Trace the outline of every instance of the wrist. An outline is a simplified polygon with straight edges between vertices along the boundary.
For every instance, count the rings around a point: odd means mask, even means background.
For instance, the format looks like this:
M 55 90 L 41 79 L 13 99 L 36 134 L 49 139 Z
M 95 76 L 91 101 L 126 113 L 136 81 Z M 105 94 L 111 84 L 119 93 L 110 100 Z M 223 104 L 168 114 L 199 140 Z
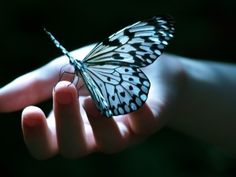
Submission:
M 186 79 L 187 77 L 186 72 L 181 62 L 181 57 L 175 55 L 169 54 L 163 54 L 158 60 L 151 65 L 146 68 L 144 68 L 152 84 L 149 95 L 148 104 L 153 111 L 154 115 L 157 119 L 158 129 L 164 126 L 168 126 L 169 123 L 175 116 L 174 110 L 176 106 L 181 98 L 181 96 L 184 92 L 186 85 Z
M 235 117 L 236 113 L 235 107 L 236 101 L 235 91 L 236 85 L 236 80 L 232 72 L 236 73 L 236 66 L 231 64 L 231 65 L 221 63 L 197 60 L 194 60 L 182 58 L 180 60 L 185 76 L 185 83 L 180 92 L 180 94 L 175 103 L 175 107 L 167 125 L 171 128 L 197 138 L 204 141 L 215 145 L 235 155 L 236 142 L 235 139 L 236 128 L 235 130 L 236 121 Z

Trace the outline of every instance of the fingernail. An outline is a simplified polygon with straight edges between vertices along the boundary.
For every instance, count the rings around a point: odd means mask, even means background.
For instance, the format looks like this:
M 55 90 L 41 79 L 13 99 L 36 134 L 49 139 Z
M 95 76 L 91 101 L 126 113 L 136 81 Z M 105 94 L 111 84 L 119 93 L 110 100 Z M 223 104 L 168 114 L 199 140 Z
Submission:
M 33 117 L 29 118 L 24 118 L 23 121 L 23 128 L 24 136 L 28 137 L 33 136 L 38 133 L 39 130 L 42 129 L 43 123 L 42 124 L 42 119 L 39 117 Z
M 57 98 L 58 102 L 61 104 L 68 104 L 72 103 L 73 97 L 71 93 L 67 92 L 60 92 L 62 93 L 58 93 Z

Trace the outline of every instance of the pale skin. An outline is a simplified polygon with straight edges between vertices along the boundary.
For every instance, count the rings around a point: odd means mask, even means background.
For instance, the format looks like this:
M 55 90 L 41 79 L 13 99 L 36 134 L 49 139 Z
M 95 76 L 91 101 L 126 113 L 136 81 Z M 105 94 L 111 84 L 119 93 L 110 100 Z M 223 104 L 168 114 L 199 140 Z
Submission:
M 151 65 L 145 68 L 144 71 L 150 80 L 152 84 L 147 102 L 138 111 L 125 115 L 114 118 L 107 118 L 101 115 L 95 106 L 92 99 L 88 96 L 84 86 L 79 91 L 79 98 L 76 87 L 68 81 L 61 81 L 57 83 L 60 70 L 61 67 L 68 63 L 67 58 L 63 56 L 36 70 L 26 74 L 16 79 L 0 89 L 0 112 L 10 112 L 23 109 L 22 116 L 22 129 L 25 142 L 32 156 L 38 159 L 46 159 L 59 154 L 68 158 L 78 158 L 95 152 L 112 153 L 120 151 L 144 140 L 152 134 L 158 132 L 164 125 L 210 143 L 219 147 L 233 155 L 236 155 L 236 111 L 235 107 L 236 103 L 236 65 L 190 59 L 173 55 L 164 54 L 156 61 Z M 39 107 L 30 106 L 50 98 L 53 97 L 53 111 L 47 116 Z M 92 45 L 77 50 L 71 53 L 75 58 L 82 59 L 93 46 Z

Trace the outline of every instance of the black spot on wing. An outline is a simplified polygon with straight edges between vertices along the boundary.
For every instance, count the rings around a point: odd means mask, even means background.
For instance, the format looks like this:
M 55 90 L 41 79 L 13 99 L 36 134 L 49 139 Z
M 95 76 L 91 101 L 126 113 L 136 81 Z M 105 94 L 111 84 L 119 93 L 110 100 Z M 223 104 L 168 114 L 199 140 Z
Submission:
M 114 53 L 111 58 L 113 58 L 117 60 L 123 60 L 125 58 L 123 57 L 118 53 Z
M 125 97 L 125 92 L 123 91 L 124 92 L 120 92 L 120 95 L 123 97 Z
M 127 37 L 133 38 L 135 34 L 129 31 L 129 29 L 125 29 L 124 31 L 124 35 L 129 36 Z
M 112 41 L 108 38 L 103 41 L 103 45 L 108 46 L 106 45 L 113 46 L 117 46 L 121 45 L 120 41 L 117 39 L 116 39 Z

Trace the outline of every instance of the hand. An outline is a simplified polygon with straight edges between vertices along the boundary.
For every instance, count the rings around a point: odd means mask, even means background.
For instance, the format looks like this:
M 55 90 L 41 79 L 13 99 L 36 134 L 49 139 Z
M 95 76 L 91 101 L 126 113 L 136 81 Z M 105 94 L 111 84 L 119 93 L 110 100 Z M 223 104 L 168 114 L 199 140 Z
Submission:
M 185 75 L 176 57 L 171 55 L 162 55 L 158 60 L 151 65 L 145 68 L 144 70 L 152 84 L 147 102 L 138 111 L 111 119 L 102 116 L 89 96 L 86 96 L 86 90 L 80 89 L 80 96 L 79 100 L 77 90 L 74 85 L 67 81 L 61 81 L 56 85 L 61 67 L 68 63 L 67 57 L 61 57 L 54 60 L 41 68 L 20 77 L 4 87 L 0 91 L 0 112 L 8 112 L 18 110 L 24 108 L 22 115 L 22 128 L 25 142 L 29 150 L 34 157 L 38 159 L 46 159 L 58 154 L 62 155 L 69 158 L 77 158 L 94 152 L 113 153 L 117 152 L 132 145 L 140 142 L 161 128 L 168 120 L 174 102 L 179 94 L 179 89 L 183 80 Z M 53 92 L 53 110 L 46 119 L 44 112 L 39 108 L 31 105 L 45 100 L 51 97 L 51 92 Z M 82 59 L 93 47 L 92 45 L 77 50 L 71 53 L 75 58 Z

